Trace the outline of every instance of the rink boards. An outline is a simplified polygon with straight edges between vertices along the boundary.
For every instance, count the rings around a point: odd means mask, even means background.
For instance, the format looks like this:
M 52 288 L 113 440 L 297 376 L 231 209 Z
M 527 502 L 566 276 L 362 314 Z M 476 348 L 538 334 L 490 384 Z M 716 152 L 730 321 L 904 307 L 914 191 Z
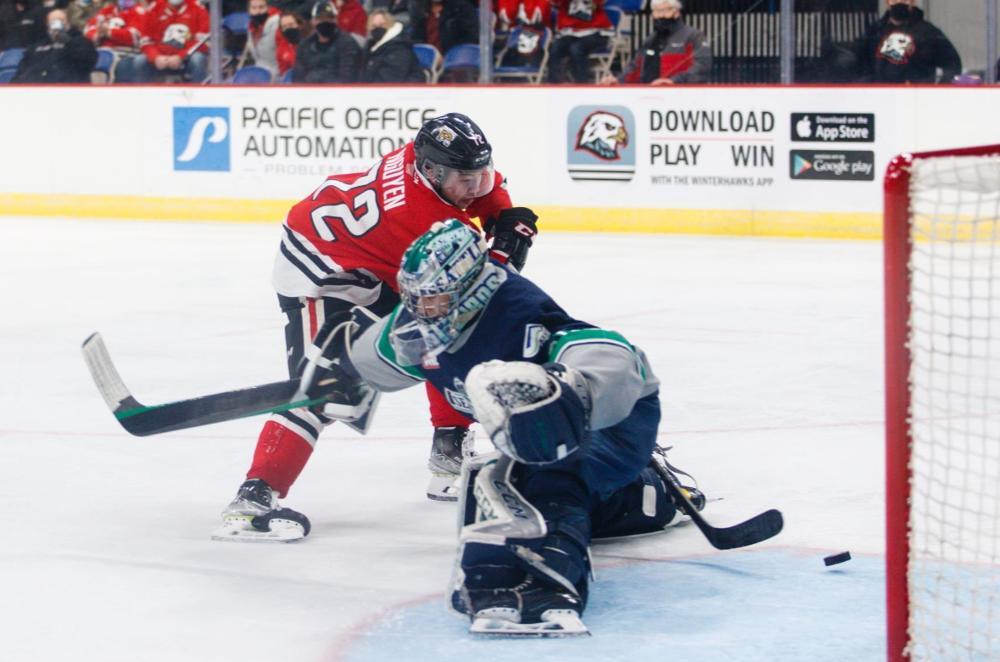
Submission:
M 367 170 L 378 158 L 411 139 L 424 120 L 449 111 L 466 112 L 480 124 L 493 146 L 498 169 L 506 175 L 514 202 L 536 208 L 547 230 L 670 232 L 746 235 L 878 238 L 881 232 L 881 179 L 890 158 L 901 152 L 1000 143 L 1000 130 L 993 117 L 1000 98 L 997 89 L 936 87 L 687 87 L 647 88 L 452 86 L 418 87 L 4 87 L 0 89 L 0 133 L 5 155 L 0 170 L 0 214 L 81 217 L 281 222 L 290 204 L 310 193 L 327 175 Z

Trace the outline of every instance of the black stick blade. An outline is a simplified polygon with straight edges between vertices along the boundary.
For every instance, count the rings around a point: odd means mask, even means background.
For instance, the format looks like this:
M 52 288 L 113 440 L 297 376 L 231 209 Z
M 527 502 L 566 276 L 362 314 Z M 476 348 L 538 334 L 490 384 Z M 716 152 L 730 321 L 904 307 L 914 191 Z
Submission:
M 783 528 L 783 516 L 778 510 L 772 509 L 731 527 L 719 528 L 709 526 L 703 527 L 699 526 L 705 534 L 710 543 L 716 548 L 722 550 L 740 548 L 758 543 L 776 536 Z

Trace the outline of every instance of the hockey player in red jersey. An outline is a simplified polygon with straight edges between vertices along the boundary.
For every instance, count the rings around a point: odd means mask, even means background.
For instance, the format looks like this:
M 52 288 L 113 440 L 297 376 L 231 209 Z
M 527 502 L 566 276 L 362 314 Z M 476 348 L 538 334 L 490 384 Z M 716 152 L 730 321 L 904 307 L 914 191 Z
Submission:
M 146 25 L 140 44 L 142 54 L 125 59 L 118 65 L 115 78 L 123 82 L 149 82 L 156 73 L 184 72 L 192 83 L 203 83 L 207 76 L 207 40 L 210 28 L 208 12 L 195 0 L 161 0 L 149 6 Z
M 284 224 L 282 241 L 272 276 L 282 310 L 287 315 L 286 338 L 289 374 L 295 378 L 304 352 L 327 317 L 360 305 L 380 318 L 388 314 L 400 303 L 395 279 L 402 256 L 409 245 L 436 222 L 453 217 L 475 229 L 472 218 L 482 219 L 486 236 L 492 239 L 492 256 L 521 270 L 535 234 L 537 217 L 528 208 L 512 208 L 504 178 L 494 170 L 491 147 L 480 128 L 468 117 L 453 112 L 425 123 L 413 142 L 387 155 L 365 172 L 331 176 L 317 190 L 291 209 Z M 308 520 L 293 511 L 277 508 L 276 497 L 285 497 L 311 455 L 321 430 L 332 421 L 312 409 L 298 409 L 272 415 L 260 434 L 250 470 L 234 501 L 223 512 L 223 523 L 212 537 L 224 540 L 295 540 L 308 534 Z M 432 475 L 427 497 L 437 500 L 457 501 L 456 483 L 463 458 L 471 454 L 470 420 L 457 412 L 438 391 L 428 385 L 434 435 L 429 463 Z M 288 528 L 270 527 L 276 518 L 290 524 Z
M 110 4 L 104 7 L 90 19 L 83 34 L 93 41 L 98 48 L 125 49 L 139 49 L 142 36 L 147 28 L 147 9 L 135 0 L 118 0 L 117 4 Z

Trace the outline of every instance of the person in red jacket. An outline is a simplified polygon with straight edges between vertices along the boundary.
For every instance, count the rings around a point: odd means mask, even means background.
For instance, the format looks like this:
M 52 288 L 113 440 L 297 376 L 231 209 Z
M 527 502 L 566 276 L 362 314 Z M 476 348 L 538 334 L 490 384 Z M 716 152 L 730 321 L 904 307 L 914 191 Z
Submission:
M 280 16 L 279 29 L 275 36 L 276 48 L 276 55 L 279 76 L 283 76 L 294 67 L 298 44 L 311 33 L 311 25 L 297 12 L 285 10 Z
M 126 49 L 130 51 L 137 50 L 140 46 L 140 42 L 147 25 L 147 8 L 135 0 L 118 0 L 117 4 L 110 4 L 102 8 L 88 22 L 83 35 L 92 40 L 98 48 Z
M 566 83 L 570 72 L 575 83 L 582 84 L 592 81 L 589 58 L 591 54 L 607 48 L 609 38 L 614 35 L 614 28 L 604 9 L 604 0 L 558 0 L 554 3 L 557 8 L 557 37 L 550 47 L 550 83 Z
M 297 377 L 299 364 L 324 320 L 359 305 L 379 318 L 390 314 L 400 300 L 396 278 L 406 248 L 436 222 L 454 219 L 480 232 L 471 219 L 480 218 L 487 238 L 492 238 L 491 257 L 521 269 L 536 231 L 535 214 L 526 208 L 512 208 L 504 177 L 493 168 L 492 148 L 479 127 L 467 116 L 451 113 L 426 121 L 412 142 L 390 153 L 365 172 L 330 176 L 317 190 L 291 208 L 285 221 L 272 279 L 280 306 L 288 318 L 285 335 L 290 376 Z M 319 406 L 274 413 L 260 432 L 250 469 L 233 502 L 223 512 L 223 521 L 212 539 L 252 542 L 290 542 L 308 535 L 308 520 L 298 512 L 276 506 L 278 497 L 285 497 L 311 456 L 322 430 L 333 421 Z M 457 396 L 428 387 L 435 433 L 428 465 L 433 475 L 427 497 L 437 500 L 457 501 L 456 482 L 463 460 L 471 451 L 471 421 L 450 406 Z
M 361 2 L 357 0 L 333 0 L 337 10 L 337 23 L 340 28 L 346 32 L 356 36 L 359 40 L 359 45 L 363 46 L 367 37 L 367 24 L 368 16 Z
M 162 0 L 152 5 L 147 13 L 146 30 L 142 37 L 140 44 L 142 55 L 134 56 L 119 63 L 116 73 L 117 81 L 144 83 L 159 75 L 183 72 L 191 82 L 202 83 L 207 77 L 207 42 L 210 28 L 208 12 L 195 0 Z

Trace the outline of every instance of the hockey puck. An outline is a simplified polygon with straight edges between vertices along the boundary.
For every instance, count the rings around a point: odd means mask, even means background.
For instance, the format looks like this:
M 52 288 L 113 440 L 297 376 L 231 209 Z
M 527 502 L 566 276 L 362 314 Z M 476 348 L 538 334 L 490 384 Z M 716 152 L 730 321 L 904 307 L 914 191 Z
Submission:
M 830 566 L 838 564 L 843 563 L 850 560 L 851 556 L 849 551 L 845 551 L 840 553 L 828 556 L 824 558 L 824 562 L 825 566 Z

